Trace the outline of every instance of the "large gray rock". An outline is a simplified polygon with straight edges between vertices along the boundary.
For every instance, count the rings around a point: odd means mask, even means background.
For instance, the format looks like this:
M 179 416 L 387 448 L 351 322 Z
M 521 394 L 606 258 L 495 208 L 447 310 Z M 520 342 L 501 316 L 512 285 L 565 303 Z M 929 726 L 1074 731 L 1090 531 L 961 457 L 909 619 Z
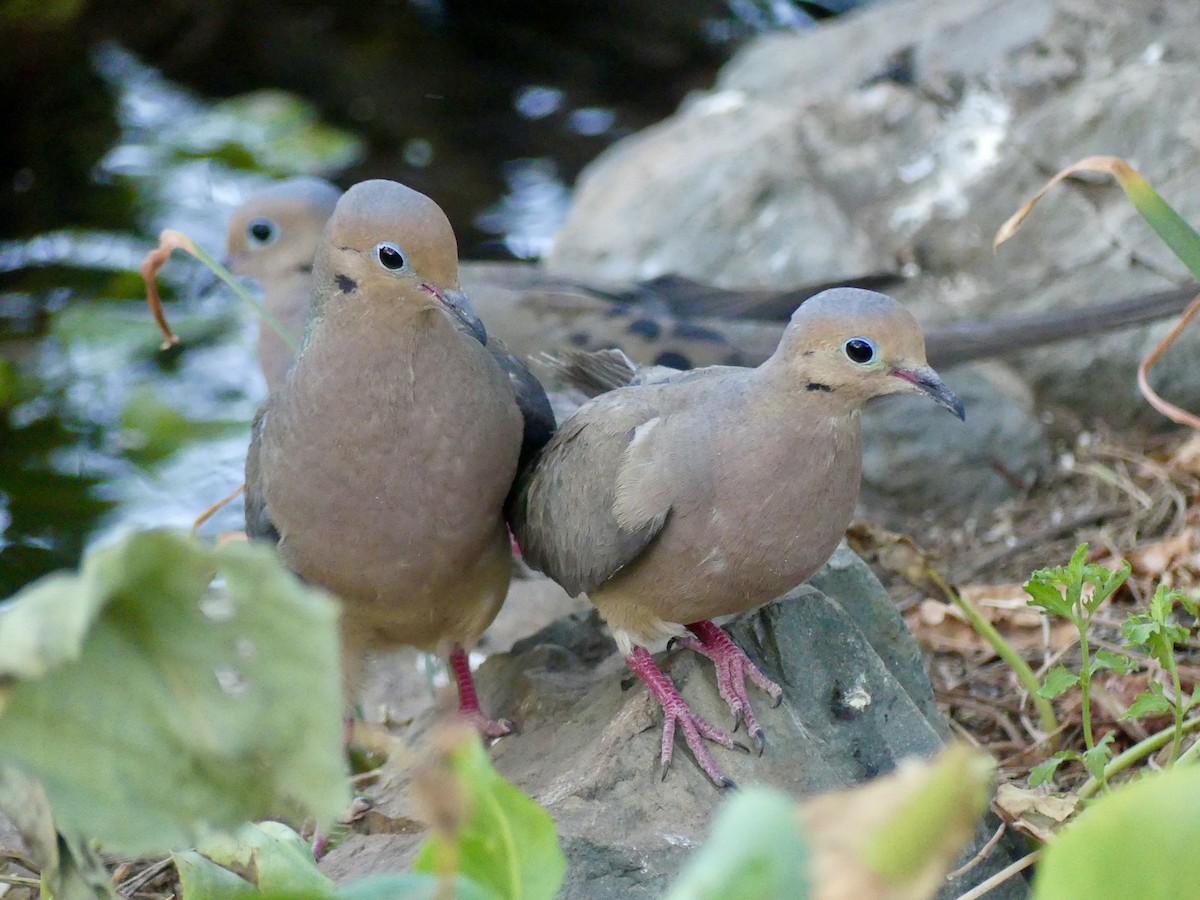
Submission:
M 556 820 L 569 863 L 564 898 L 651 898 L 660 896 L 693 850 L 702 842 L 721 794 L 692 762 L 681 742 L 665 781 L 657 777 L 661 714 L 645 689 L 629 674 L 594 614 L 577 614 L 550 625 L 486 662 L 477 675 L 484 707 L 515 720 L 521 731 L 494 744 L 490 754 L 498 770 L 544 806 Z M 859 559 L 844 547 L 812 582 L 730 626 L 731 634 L 784 690 L 783 704 L 772 710 L 763 694 L 751 698 L 768 740 L 764 757 L 715 749 L 717 762 L 738 784 L 761 783 L 776 786 L 797 797 L 852 785 L 889 770 L 904 756 L 934 754 L 950 733 L 936 707 L 919 651 L 883 588 Z M 329 856 L 322 867 L 338 881 L 405 866 L 422 838 L 402 780 L 376 790 L 376 828 L 407 833 L 355 834 Z M 658 657 L 696 713 L 728 728 L 729 711 L 717 693 L 712 664 L 682 649 Z M 975 884 L 1015 858 L 1002 846 L 969 875 Z M 417 742 L 434 718 L 423 714 L 413 728 Z M 1019 879 L 997 897 L 1025 895 Z M 968 884 L 949 883 L 943 896 L 956 897 Z M 981 823 L 977 847 L 995 830 Z
M 994 255 L 990 244 L 996 228 L 1055 171 L 1086 155 L 1113 154 L 1128 158 L 1194 223 L 1200 218 L 1200 36 L 1194 0 L 1165 0 L 1115 7 L 1101 0 L 901 0 L 877 5 L 808 33 L 769 36 L 750 45 L 726 66 L 713 90 L 693 97 L 671 118 L 613 147 L 583 173 L 573 207 L 547 263 L 553 272 L 623 280 L 673 272 L 726 285 L 785 285 L 900 267 L 913 277 L 893 292 L 929 321 L 993 316 L 1098 303 L 1186 284 L 1188 274 L 1150 232 L 1115 186 L 1067 183 L 1046 198 L 1016 238 Z M 1167 326 L 1163 324 L 1021 354 L 1016 362 L 1040 403 L 1066 406 L 1079 418 L 1103 417 L 1116 425 L 1163 422 L 1138 398 L 1133 379 L 1137 362 Z M 1164 367 L 1160 383 L 1181 403 L 1200 406 L 1200 368 L 1192 364 L 1200 341 L 1192 339 Z

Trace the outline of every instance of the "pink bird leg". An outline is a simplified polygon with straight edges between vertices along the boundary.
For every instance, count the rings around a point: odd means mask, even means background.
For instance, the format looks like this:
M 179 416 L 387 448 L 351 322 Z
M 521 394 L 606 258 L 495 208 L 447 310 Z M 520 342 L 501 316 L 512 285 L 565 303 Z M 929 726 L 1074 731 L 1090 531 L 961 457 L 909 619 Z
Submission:
M 747 732 L 757 742 L 760 756 L 765 748 L 764 733 L 752 711 L 745 684 L 747 678 L 772 698 L 772 706 L 779 706 L 783 689 L 775 682 L 767 678 L 739 647 L 732 641 L 724 631 L 708 619 L 687 626 L 694 636 L 686 636 L 678 639 L 680 644 L 709 658 L 715 665 L 719 693 L 729 706 L 734 718 L 733 732 L 737 731 L 744 720 Z
M 718 787 L 734 787 L 734 782 L 723 774 L 712 759 L 703 742 L 704 737 L 729 749 L 739 749 L 748 753 L 747 748 L 714 727 L 691 711 L 671 680 L 657 665 L 648 651 L 642 647 L 635 647 L 630 655 L 626 657 L 626 663 L 645 685 L 664 710 L 664 723 L 661 744 L 661 775 L 664 779 L 672 758 L 676 725 L 682 728 L 686 742 L 699 766 Z
M 459 698 L 459 713 L 470 721 L 486 737 L 501 737 L 512 733 L 514 727 L 512 723 L 503 719 L 490 719 L 481 711 L 471 672 L 467 653 L 461 646 L 455 645 L 450 654 L 449 661 L 457 686 Z

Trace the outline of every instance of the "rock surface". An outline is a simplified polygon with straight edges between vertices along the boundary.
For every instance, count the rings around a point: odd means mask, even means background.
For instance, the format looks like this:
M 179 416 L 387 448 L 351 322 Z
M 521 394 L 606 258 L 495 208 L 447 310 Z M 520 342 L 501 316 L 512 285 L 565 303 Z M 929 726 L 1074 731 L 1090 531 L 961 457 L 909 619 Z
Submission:
M 563 898 L 651 898 L 661 896 L 691 851 L 702 842 L 720 795 L 679 744 L 674 762 L 664 781 L 657 776 L 661 718 L 653 699 L 627 670 L 593 612 L 581 612 L 558 620 L 486 662 L 477 676 L 484 708 L 514 719 L 521 731 L 496 743 L 490 752 L 498 770 L 549 810 L 557 823 L 570 866 Z M 772 709 L 763 695 L 751 698 L 768 739 L 763 757 L 715 749 L 719 765 L 739 784 L 764 783 L 798 796 L 847 786 L 892 769 L 904 755 L 932 755 L 950 733 L 936 708 L 919 651 L 884 590 L 854 554 L 843 548 L 809 584 L 731 625 L 731 634 L 785 691 L 782 706 Z M 323 861 L 323 869 L 339 882 L 406 866 L 422 838 L 416 812 L 405 791 L 407 775 L 401 770 L 392 782 L 374 788 L 375 809 L 362 826 L 376 833 L 355 833 Z M 727 728 L 728 710 L 717 694 L 712 666 L 689 651 L 678 650 L 660 657 L 696 712 Z M 974 884 L 1014 859 L 1003 845 L 968 876 Z M 437 717 L 428 710 L 418 715 L 403 741 L 418 744 Z M 1017 880 L 995 896 L 1024 896 L 1024 884 Z M 969 883 L 950 882 L 942 896 L 956 897 Z M 994 828 L 981 824 L 975 846 L 983 844 Z
M 1117 8 L 1097 0 L 895 0 L 838 20 L 810 33 L 773 35 L 751 44 L 726 66 L 713 90 L 693 96 L 672 118 L 614 146 L 585 172 L 548 264 L 553 273 L 631 280 L 672 272 L 720 284 L 777 286 L 891 269 L 911 276 L 892 292 L 927 321 L 976 318 L 1097 303 L 1187 283 L 1187 273 L 1145 226 L 1119 190 L 1109 184 L 1067 183 L 1048 196 L 1014 240 L 993 255 L 991 241 L 997 227 L 1056 170 L 1087 155 L 1112 153 L 1131 160 L 1186 219 L 1200 221 L 1200 129 L 1200 23 L 1192 0 L 1162 0 Z M 1133 377 L 1137 362 L 1168 327 L 1160 324 L 1022 354 L 1014 368 L 1042 405 L 1062 405 L 1083 421 L 1099 416 L 1117 427 L 1137 422 L 1164 424 L 1138 397 Z M 1156 374 L 1160 387 L 1185 406 L 1200 403 L 1200 370 L 1193 363 L 1200 339 L 1186 336 Z

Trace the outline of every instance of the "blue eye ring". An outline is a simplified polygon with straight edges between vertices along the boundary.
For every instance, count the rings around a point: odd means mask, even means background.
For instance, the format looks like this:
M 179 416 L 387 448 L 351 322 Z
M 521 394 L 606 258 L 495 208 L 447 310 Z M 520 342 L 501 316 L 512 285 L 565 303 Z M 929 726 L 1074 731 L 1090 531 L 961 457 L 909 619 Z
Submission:
M 878 360 L 879 354 L 878 347 L 874 341 L 869 338 L 858 336 L 847 339 L 842 345 L 841 349 L 843 353 L 849 360 L 857 365 L 870 365 Z
M 275 222 L 265 217 L 254 217 L 248 221 L 246 228 L 247 238 L 252 245 L 261 248 L 273 244 L 278 238 L 280 230 Z
M 407 268 L 408 264 L 407 258 L 402 250 L 395 242 L 385 241 L 375 245 L 374 254 L 381 266 L 390 271 L 399 271 Z

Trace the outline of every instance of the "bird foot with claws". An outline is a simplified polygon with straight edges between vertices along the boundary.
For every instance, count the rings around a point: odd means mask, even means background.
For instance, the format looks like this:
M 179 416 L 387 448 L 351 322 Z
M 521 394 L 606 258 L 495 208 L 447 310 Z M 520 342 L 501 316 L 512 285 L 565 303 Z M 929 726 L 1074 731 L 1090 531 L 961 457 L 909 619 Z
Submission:
M 679 644 L 700 653 L 710 659 L 716 668 L 718 691 L 729 706 L 734 718 L 733 732 L 737 731 L 741 724 L 745 722 L 747 733 L 756 741 L 760 756 L 765 748 L 765 735 L 751 708 L 745 684 L 747 678 L 772 698 L 772 706 L 778 706 L 782 697 L 782 687 L 766 677 L 761 671 L 721 628 L 710 621 L 704 620 L 687 626 L 692 634 L 677 639 Z
M 664 779 L 672 759 L 676 726 L 682 728 L 685 740 L 699 766 L 718 787 L 735 787 L 734 782 L 723 774 L 712 759 L 703 741 L 707 739 L 727 748 L 749 752 L 748 748 L 714 727 L 690 709 L 671 680 L 658 666 L 645 648 L 636 646 L 626 660 L 629 667 L 647 687 L 663 709 L 664 721 L 661 745 L 661 774 Z

